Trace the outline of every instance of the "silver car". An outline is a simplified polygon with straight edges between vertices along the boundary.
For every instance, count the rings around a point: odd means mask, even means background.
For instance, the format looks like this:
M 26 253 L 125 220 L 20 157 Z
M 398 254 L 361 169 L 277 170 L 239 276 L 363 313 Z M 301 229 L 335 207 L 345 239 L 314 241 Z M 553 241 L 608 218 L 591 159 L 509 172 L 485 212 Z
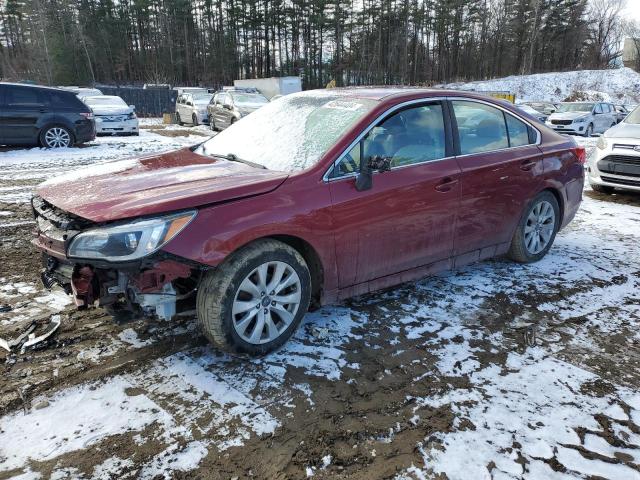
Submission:
M 226 128 L 245 116 L 255 111 L 261 107 L 269 103 L 266 97 L 258 93 L 255 93 L 244 90 L 224 90 L 215 94 L 208 107 L 210 122 L 209 122 L 211 130 L 221 130 Z
M 622 122 L 606 131 L 598 140 L 596 148 L 588 158 L 588 179 L 593 190 L 603 193 L 612 193 L 614 188 L 618 188 L 640 192 L 640 107 L 636 107 Z
M 617 123 L 617 118 L 615 108 L 613 104 L 604 102 L 563 102 L 558 106 L 557 110 L 548 117 L 546 124 L 551 128 L 560 133 L 578 134 L 589 138 L 594 133 L 602 133 Z
M 207 110 L 207 106 L 214 95 L 206 92 L 183 93 L 179 94 L 176 104 L 176 122 L 180 125 L 184 125 L 185 123 L 189 123 L 194 126 L 209 123 L 209 119 Z

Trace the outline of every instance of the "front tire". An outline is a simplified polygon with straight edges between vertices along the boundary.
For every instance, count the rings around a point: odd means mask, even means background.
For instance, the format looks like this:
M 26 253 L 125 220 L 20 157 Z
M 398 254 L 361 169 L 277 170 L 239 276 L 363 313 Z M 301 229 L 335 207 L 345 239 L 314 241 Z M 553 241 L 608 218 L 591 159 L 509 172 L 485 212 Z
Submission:
M 194 126 L 198 126 L 199 124 L 198 119 L 196 114 L 193 114 L 192 117 L 192 125 Z
M 593 134 L 594 129 L 593 124 L 589 124 L 584 134 L 584 137 L 591 137 Z
M 41 145 L 46 148 L 63 148 L 72 147 L 74 143 L 74 138 L 72 133 L 67 128 L 60 125 L 55 125 L 44 128 L 41 132 L 39 140 Z
M 524 212 L 513 236 L 508 256 L 513 260 L 520 263 L 530 263 L 535 262 L 543 258 L 551 247 L 553 243 L 560 224 L 560 209 L 556 198 L 551 192 L 545 191 L 535 197 L 529 204 Z
M 183 126 L 184 124 L 179 113 L 180 112 L 176 112 L 176 121 L 179 126 Z
M 293 248 L 277 240 L 266 239 L 256 241 L 233 254 L 215 269 L 207 273 L 198 288 L 197 301 L 197 312 L 198 322 L 205 336 L 216 346 L 226 351 L 235 351 L 256 355 L 265 354 L 278 348 L 292 336 L 308 309 L 311 289 L 311 279 L 308 267 L 302 256 Z

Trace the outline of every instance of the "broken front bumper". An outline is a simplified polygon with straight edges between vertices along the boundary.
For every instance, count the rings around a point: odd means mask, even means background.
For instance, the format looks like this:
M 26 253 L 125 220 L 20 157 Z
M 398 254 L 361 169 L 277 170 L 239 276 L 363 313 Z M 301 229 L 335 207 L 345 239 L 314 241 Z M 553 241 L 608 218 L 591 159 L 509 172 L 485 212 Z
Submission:
M 75 304 L 80 308 L 95 306 L 106 307 L 111 313 L 125 311 L 168 319 L 177 313 L 177 302 L 194 294 L 199 276 L 199 266 L 160 251 L 149 257 L 131 262 L 117 263 L 102 261 L 89 261 L 67 258 L 66 251 L 73 237 L 85 229 L 96 226 L 91 222 L 71 215 L 60 210 L 38 197 L 34 197 L 32 203 L 36 224 L 32 243 L 43 252 L 43 269 L 40 276 L 45 287 L 50 288 L 57 284 L 74 297 Z

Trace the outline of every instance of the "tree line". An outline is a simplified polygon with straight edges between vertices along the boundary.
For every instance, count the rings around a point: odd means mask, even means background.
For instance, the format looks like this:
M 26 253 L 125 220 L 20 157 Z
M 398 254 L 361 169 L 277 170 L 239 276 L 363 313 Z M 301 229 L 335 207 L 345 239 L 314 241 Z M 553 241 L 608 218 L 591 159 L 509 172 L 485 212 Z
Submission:
M 301 76 L 305 88 L 321 87 L 332 81 L 339 85 L 380 84 L 427 84 L 581 68 L 607 68 L 618 58 L 622 28 L 621 11 L 626 0 L 63 0 L 0 0 L 0 76 L 6 80 L 29 80 L 51 85 L 108 83 L 125 84 L 159 83 L 218 86 L 231 84 L 234 79 L 289 75 Z

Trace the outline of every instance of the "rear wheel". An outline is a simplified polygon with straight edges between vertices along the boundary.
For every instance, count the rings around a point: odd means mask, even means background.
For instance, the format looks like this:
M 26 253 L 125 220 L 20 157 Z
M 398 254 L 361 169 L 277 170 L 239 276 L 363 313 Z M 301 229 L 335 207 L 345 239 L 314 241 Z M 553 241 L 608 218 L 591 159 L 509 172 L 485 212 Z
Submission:
M 43 129 L 40 134 L 40 142 L 43 147 L 48 148 L 61 148 L 73 146 L 74 141 L 73 134 L 66 128 L 60 125 L 54 125 Z
M 522 263 L 529 263 L 537 261 L 544 257 L 551 247 L 560 224 L 560 214 L 558 202 L 552 193 L 545 191 L 536 196 L 526 209 L 517 227 L 513 237 L 508 255 L 512 260 Z
M 254 242 L 235 253 L 204 277 L 198 289 L 197 300 L 197 311 L 198 321 L 205 336 L 215 345 L 224 350 L 238 351 L 253 354 L 265 354 L 279 347 L 291 337 L 308 309 L 310 299 L 311 283 L 309 270 L 302 256 L 294 248 L 275 240 L 267 239 Z
M 590 184 L 591 188 L 596 192 L 606 194 L 611 194 L 614 192 L 614 188 L 609 186 L 594 184 Z

